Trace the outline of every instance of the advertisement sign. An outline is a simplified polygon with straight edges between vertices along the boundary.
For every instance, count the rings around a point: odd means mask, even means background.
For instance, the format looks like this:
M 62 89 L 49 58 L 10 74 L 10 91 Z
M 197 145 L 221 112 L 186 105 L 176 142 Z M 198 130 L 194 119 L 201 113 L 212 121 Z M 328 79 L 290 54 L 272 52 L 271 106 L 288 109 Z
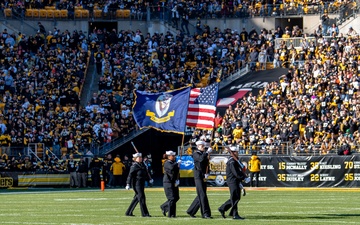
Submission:
M 259 181 L 259 185 L 265 187 L 360 187 L 360 155 L 342 156 L 308 156 L 304 157 L 294 156 L 264 156 L 258 155 L 262 163 Z M 226 182 L 226 163 L 229 158 L 229 155 L 210 155 L 209 176 L 208 182 L 212 185 L 217 186 L 223 186 Z M 189 171 L 193 166 L 193 161 L 191 156 L 182 156 L 182 159 L 187 159 L 185 164 L 183 160 L 180 169 L 182 175 L 183 171 L 187 171 L 187 178 L 190 174 Z M 250 160 L 250 156 L 240 156 L 240 160 L 245 164 Z
M 0 172 L 0 188 L 22 187 L 39 186 L 69 186 L 70 184 L 70 174 L 62 173 L 64 174 L 47 173 L 25 172 Z

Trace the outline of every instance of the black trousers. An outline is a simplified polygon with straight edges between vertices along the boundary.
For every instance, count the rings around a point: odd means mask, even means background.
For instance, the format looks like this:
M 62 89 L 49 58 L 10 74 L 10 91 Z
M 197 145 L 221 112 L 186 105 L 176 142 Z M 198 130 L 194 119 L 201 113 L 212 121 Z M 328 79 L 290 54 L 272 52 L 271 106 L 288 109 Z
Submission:
M 100 62 L 101 63 L 97 62 L 96 65 L 97 74 L 100 75 L 101 75 L 102 71 L 102 63 Z
M 122 184 L 122 175 L 113 175 L 113 186 L 115 187 L 123 185 Z
M 220 210 L 225 212 L 229 210 L 231 208 L 230 213 L 229 211 L 229 216 L 238 216 L 238 202 L 240 201 L 241 197 L 241 190 L 238 183 L 228 183 L 229 188 L 230 192 L 230 199 L 228 200 L 223 204 L 219 207 Z
M 254 182 L 253 178 L 255 177 L 255 187 L 258 187 L 259 185 L 259 178 L 260 172 L 251 172 L 250 175 L 251 180 L 250 182 L 250 186 L 253 187 L 254 187 Z
M 92 177 L 92 187 L 100 187 L 101 180 L 100 179 L 100 170 L 96 168 L 97 169 L 93 169 L 92 172 L 91 179 Z
M 149 213 L 146 204 L 146 199 L 144 189 L 145 189 L 145 185 L 144 184 L 142 185 L 136 185 L 133 189 L 135 193 L 135 195 L 131 203 L 126 212 L 126 215 L 132 215 L 134 210 L 138 203 L 140 204 L 140 208 L 142 216 L 146 216 L 150 214 Z
M 194 200 L 190 206 L 187 211 L 187 213 L 191 215 L 195 215 L 199 209 L 200 207 L 201 209 L 201 213 L 202 217 L 207 216 L 211 216 L 211 212 L 209 204 L 208 199 L 206 192 L 207 190 L 207 186 L 206 182 L 202 179 L 195 179 L 195 184 L 196 188 L 197 196 Z
M 168 217 L 175 217 L 176 215 L 176 202 L 180 199 L 179 194 L 179 188 L 174 186 L 174 184 L 170 183 L 163 183 L 165 193 L 167 200 L 166 202 L 165 202 L 160 206 L 163 211 L 168 212 Z

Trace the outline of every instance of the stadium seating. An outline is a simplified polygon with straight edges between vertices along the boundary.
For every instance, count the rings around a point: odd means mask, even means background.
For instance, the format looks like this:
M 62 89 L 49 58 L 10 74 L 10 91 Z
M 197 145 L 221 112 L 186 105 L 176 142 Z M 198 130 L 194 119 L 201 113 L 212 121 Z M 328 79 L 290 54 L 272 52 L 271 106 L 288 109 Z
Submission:
M 68 10 L 60 10 L 60 12 L 61 18 L 65 19 L 68 18 Z
M 54 18 L 61 18 L 61 14 L 60 10 L 53 10 L 54 16 Z
M 94 11 L 94 17 L 97 18 L 102 18 L 102 10 L 97 9 L 95 10 Z
M 81 10 L 82 18 L 88 19 L 89 17 L 89 11 L 84 9 Z
M 57 8 L 54 6 L 46 6 L 43 8 L 51 10 L 55 10 Z
M 74 16 L 75 14 L 75 18 L 82 18 L 82 11 L 84 10 L 76 9 L 75 8 Z
M 54 18 L 55 16 L 54 17 L 55 13 L 56 10 L 51 9 L 47 9 L 46 11 L 47 15 L 47 18 Z
M 32 17 L 35 18 L 39 18 L 40 14 L 38 9 L 34 9 L 32 13 Z
M 27 9 L 25 12 L 25 17 L 30 18 L 34 17 L 33 16 L 33 10 L 31 9 Z
M 124 13 L 123 10 L 118 9 L 117 11 L 116 9 L 116 17 L 119 18 L 123 18 L 124 17 Z
M 126 10 L 128 9 L 124 10 L 123 11 L 123 17 L 125 18 L 129 18 L 130 16 L 130 10 Z
M 39 12 L 40 18 L 47 18 L 47 10 L 45 9 L 40 9 Z

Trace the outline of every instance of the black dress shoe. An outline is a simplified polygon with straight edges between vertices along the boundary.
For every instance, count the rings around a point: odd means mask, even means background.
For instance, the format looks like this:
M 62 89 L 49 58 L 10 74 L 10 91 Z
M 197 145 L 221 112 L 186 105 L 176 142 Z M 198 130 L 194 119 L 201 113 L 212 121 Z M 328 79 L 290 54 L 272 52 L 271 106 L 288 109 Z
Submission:
M 218 210 L 223 218 L 225 219 L 227 217 L 225 215 L 225 211 L 220 208 L 218 208 Z
M 212 217 L 207 215 L 204 215 L 203 218 L 206 219 L 212 219 Z
M 192 218 L 196 218 L 196 216 L 188 212 L 186 213 Z
M 162 211 L 163 216 L 166 216 L 166 212 L 165 209 L 163 209 L 160 205 L 160 207 Z
M 245 218 L 238 216 L 234 216 L 233 219 L 238 220 L 244 220 Z
M 151 217 L 151 215 L 147 214 L 148 215 L 141 216 L 144 217 Z
M 126 214 L 126 216 L 134 216 L 136 215 L 130 214 Z

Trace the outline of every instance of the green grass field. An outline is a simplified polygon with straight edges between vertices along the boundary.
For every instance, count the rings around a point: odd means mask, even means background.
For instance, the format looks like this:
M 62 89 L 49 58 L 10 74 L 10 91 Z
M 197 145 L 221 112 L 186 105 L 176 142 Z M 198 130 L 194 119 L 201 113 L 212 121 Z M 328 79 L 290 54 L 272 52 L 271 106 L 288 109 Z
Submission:
M 170 219 L 163 216 L 159 207 L 166 199 L 162 188 L 146 188 L 147 204 L 152 218 L 141 218 L 139 206 L 134 210 L 135 217 L 126 217 L 124 214 L 133 196 L 133 191 L 127 191 L 123 189 L 107 189 L 103 192 L 99 190 L 89 189 L 78 190 L 73 189 L 69 190 L 55 189 L 49 191 L 15 190 L 0 191 L 0 224 L 80 224 L 144 224 L 151 225 L 170 224 L 174 225 L 181 224 L 214 224 L 218 225 L 225 224 L 274 224 L 278 225 L 285 224 L 360 224 L 360 189 L 354 188 L 349 189 L 333 188 L 267 188 L 255 189 L 247 188 L 247 195 L 243 197 L 239 205 L 239 214 L 247 219 L 243 221 L 237 221 L 230 218 L 222 219 L 217 209 L 229 196 L 227 188 L 209 188 L 208 193 L 213 219 L 209 220 L 201 219 L 199 211 L 196 218 L 190 218 L 185 211 L 196 195 L 194 188 L 181 188 L 180 199 L 177 205 L 177 218 Z

